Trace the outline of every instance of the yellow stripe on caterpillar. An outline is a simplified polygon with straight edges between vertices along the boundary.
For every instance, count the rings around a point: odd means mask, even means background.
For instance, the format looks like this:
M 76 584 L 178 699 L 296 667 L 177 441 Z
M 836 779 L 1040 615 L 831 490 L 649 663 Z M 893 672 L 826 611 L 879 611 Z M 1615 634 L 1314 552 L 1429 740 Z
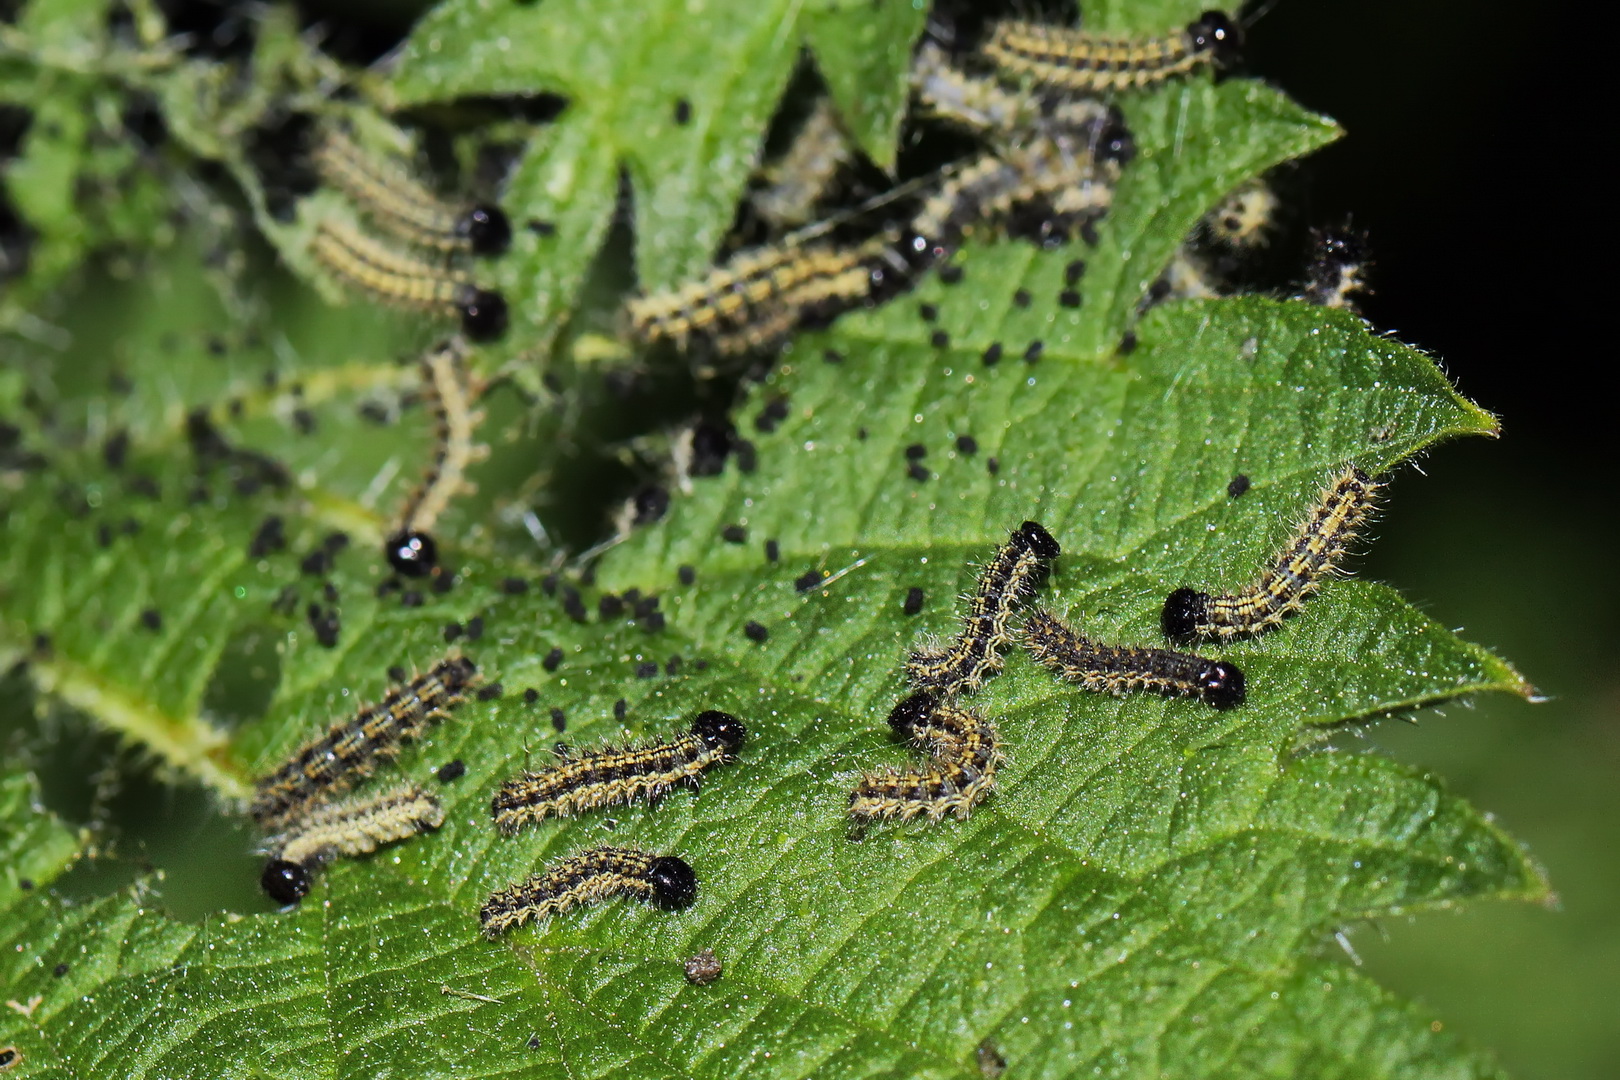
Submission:
M 453 338 L 428 351 L 421 364 L 425 398 L 430 402 L 435 421 L 435 444 L 433 460 L 424 478 L 403 505 L 394 529 L 384 543 L 385 557 L 396 572 L 416 578 L 430 573 L 437 567 L 437 545 L 430 531 L 456 494 L 476 492 L 476 486 L 465 477 L 470 466 L 488 457 L 488 447 L 473 440 L 485 413 L 473 407 L 482 390 L 468 369 L 468 352 L 463 342 Z
M 718 710 L 706 710 L 696 717 L 689 732 L 664 742 L 624 748 L 608 747 L 578 754 L 560 749 L 561 762 L 538 772 L 527 772 L 504 783 L 493 799 L 491 811 L 498 830 L 506 835 L 514 835 L 523 825 L 538 822 L 549 816 L 570 817 L 587 810 L 644 799 L 652 804 L 678 786 L 698 787 L 703 770 L 732 761 L 748 735 L 740 719 Z
M 498 255 L 510 247 L 511 233 L 510 222 L 500 208 L 486 203 L 460 209 L 445 203 L 410 175 L 401 163 L 381 160 L 367 153 L 346 133 L 331 125 L 320 136 L 312 154 L 313 163 L 324 180 L 343 191 L 377 224 L 409 243 L 442 251 L 466 251 L 480 255 Z
M 493 893 L 479 911 L 483 933 L 491 939 L 532 919 L 541 922 L 578 906 L 598 903 L 617 896 L 628 896 L 667 910 L 684 909 L 696 899 L 698 881 L 692 867 L 676 855 L 659 856 L 635 849 L 601 846 L 563 860 L 519 884 Z
M 1345 468 L 1320 492 L 1315 506 L 1297 528 L 1294 536 L 1253 584 L 1239 592 L 1218 596 L 1185 587 L 1170 593 L 1161 614 L 1161 627 L 1167 637 L 1177 641 L 1200 637 L 1224 639 L 1261 633 L 1280 625 L 1285 617 L 1299 610 L 1305 599 L 1317 591 L 1323 578 L 1330 575 L 1374 510 L 1382 484 L 1353 465 Z
M 1020 632 L 1029 654 L 1063 680 L 1089 691 L 1121 696 L 1138 690 L 1196 698 L 1220 710 L 1241 705 L 1246 697 L 1245 676 L 1234 664 L 1163 649 L 1099 644 L 1069 627 L 1045 610 L 1031 612 Z
M 478 678 L 472 660 L 458 656 L 444 659 L 408 683 L 390 689 L 380 702 L 360 708 L 352 718 L 332 725 L 325 734 L 303 745 L 281 766 L 258 781 L 250 812 L 261 827 L 277 827 L 311 804 L 344 792 L 372 772 L 378 762 L 396 757 L 404 743 L 415 738 L 463 700 L 463 692 Z
M 1001 650 L 1011 641 L 1010 619 L 1019 604 L 1032 593 L 1061 549 L 1056 541 L 1038 522 L 1025 521 L 1000 548 L 981 572 L 959 635 L 945 647 L 915 650 L 905 662 L 906 675 L 913 686 L 941 696 L 977 690 L 986 680 L 999 672 L 1002 666 Z
M 320 865 L 337 857 L 351 857 L 369 853 L 384 845 L 442 826 L 445 814 L 436 797 L 413 784 L 385 793 L 306 807 L 284 823 L 283 831 L 266 842 L 265 849 L 271 856 L 261 876 L 261 886 L 271 898 L 282 904 L 296 903 L 308 894 L 313 882 L 313 873 Z
M 1218 11 L 1207 11 L 1180 31 L 1159 37 L 1129 38 L 1093 34 L 1079 29 L 1013 20 L 997 23 L 982 52 L 1004 74 L 1081 96 L 1150 88 L 1208 65 L 1223 67 L 1234 61 L 1242 41 L 1242 31 L 1230 17 Z
M 890 715 L 889 726 L 918 746 L 930 750 L 933 756 L 927 764 L 908 769 L 883 768 L 863 776 L 850 796 L 849 815 L 858 822 L 885 820 L 906 821 L 921 817 L 935 823 L 950 815 L 964 821 L 993 789 L 997 770 L 1004 761 L 999 731 L 995 723 L 953 702 L 920 692 L 902 701 Z
M 892 244 L 892 237 L 878 238 L 850 247 L 827 243 L 801 245 L 792 238 L 743 251 L 701 278 L 664 292 L 632 298 L 625 307 L 630 335 L 643 343 L 669 341 L 684 349 L 697 337 L 711 342 L 724 354 L 770 345 L 822 308 L 837 310 L 860 302 L 872 289 L 873 265 Z
M 503 335 L 507 324 L 507 305 L 499 293 L 480 288 L 462 275 L 444 270 L 411 254 L 393 249 L 363 234 L 345 222 L 326 217 L 317 223 L 309 248 L 310 255 L 338 282 L 389 304 L 459 314 L 463 331 L 473 341 L 490 341 Z
M 339 857 L 350 857 L 370 853 L 380 846 L 441 826 L 445 813 L 436 797 L 413 783 L 378 795 L 362 796 L 306 808 L 286 822 L 281 832 L 266 841 L 265 850 L 274 857 L 308 866 Z

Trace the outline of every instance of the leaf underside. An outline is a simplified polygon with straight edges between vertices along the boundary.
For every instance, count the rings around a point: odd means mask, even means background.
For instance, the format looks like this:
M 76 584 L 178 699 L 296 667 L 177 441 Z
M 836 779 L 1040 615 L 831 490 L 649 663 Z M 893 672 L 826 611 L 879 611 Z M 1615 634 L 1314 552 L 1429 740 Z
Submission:
M 0 492 L 0 655 L 25 659 L 33 684 L 239 809 L 252 780 L 317 731 L 385 691 L 389 666 L 425 667 L 446 650 L 444 626 L 481 618 L 481 636 L 456 642 L 504 694 L 468 702 L 399 759 L 398 772 L 434 787 L 448 814 L 437 834 L 331 867 L 295 911 L 259 907 L 188 922 L 164 913 L 159 883 L 71 903 L 49 888 L 87 843 L 36 803 L 34 780 L 13 764 L 0 780 L 0 979 L 17 1005 L 0 1011 L 0 1047 L 15 1046 L 28 1076 L 981 1076 L 981 1048 L 1020 1076 L 1494 1077 L 1495 1065 L 1359 974 L 1332 939 L 1356 921 L 1487 897 L 1545 898 L 1546 883 L 1518 845 L 1434 778 L 1336 743 L 1344 729 L 1484 691 L 1528 692 L 1512 667 L 1433 622 L 1386 586 L 1336 579 L 1278 632 L 1215 650 L 1248 673 L 1248 703 L 1225 713 L 1186 700 L 1083 695 L 1015 653 L 973 705 L 999 721 L 1009 757 L 991 799 L 967 821 L 848 829 L 847 795 L 861 771 L 915 761 L 883 725 L 911 647 L 952 634 L 977 567 L 1021 520 L 1041 520 L 1065 548 L 1040 601 L 1101 640 L 1158 645 L 1158 607 L 1171 588 L 1243 586 L 1345 461 L 1392 475 L 1391 514 L 1419 480 L 1400 463 L 1450 437 L 1495 432 L 1426 357 L 1343 314 L 1261 296 L 1165 305 L 1137 318 L 1137 302 L 1193 224 L 1230 188 L 1334 138 L 1336 128 L 1255 81 L 1199 79 L 1123 103 L 1139 147 L 1096 247 L 981 240 L 956 256 L 964 274 L 795 340 L 732 412 L 758 467 L 673 483 L 670 513 L 602 555 L 580 623 L 540 584 L 555 555 L 521 525 L 532 504 L 554 517 L 579 430 L 555 402 L 499 385 L 486 401 L 491 459 L 439 530 L 459 578 L 451 591 L 379 595 L 378 543 L 428 453 L 429 419 L 401 400 L 428 327 L 244 276 L 227 282 L 185 242 L 103 297 L 106 321 L 77 331 L 68 348 L 10 339 L 20 372 L 50 372 L 52 421 L 23 428 L 52 464 Z M 589 5 L 556 1 L 531 7 L 443 4 L 419 24 L 385 90 L 401 106 L 547 91 L 569 102 L 521 153 L 503 197 L 514 218 L 556 221 L 551 237 L 528 231 L 490 273 L 525 305 L 509 342 L 479 359 L 487 373 L 528 363 L 516 384 L 537 387 L 536 357 L 572 310 L 612 220 L 621 166 L 631 178 L 640 279 L 665 284 L 704 266 L 726 228 L 771 116 L 807 42 L 851 129 L 880 167 L 891 165 L 907 55 L 923 14 L 834 4 Z M 692 793 L 497 837 L 487 807 L 499 782 L 546 757 L 560 708 L 572 745 L 663 737 L 707 707 L 739 714 L 751 732 L 740 758 Z M 679 914 L 612 902 L 485 942 L 474 915 L 487 894 L 564 855 L 605 841 L 682 854 L 699 872 L 699 901 Z M 1197 4 L 1098 8 L 1096 25 L 1135 31 L 1185 21 Z M 667 627 L 595 612 L 599 593 L 657 594 Z M 199 456 L 190 414 L 202 408 L 231 447 L 275 457 L 274 475 L 250 457 Z M 725 963 L 719 982 L 689 986 L 682 961 L 708 947 Z M 342 615 L 335 648 L 318 641 L 309 605 Z M 1074 259 L 1085 259 L 1079 309 L 1057 303 Z M 250 550 L 271 515 L 283 518 L 285 547 Z M 456 758 L 467 774 L 441 786 L 433 770 Z M 379 403 L 400 417 L 381 427 L 360 410 Z M 122 431 L 130 449 L 114 463 L 103 448 Z M 780 400 L 787 419 L 755 425 Z

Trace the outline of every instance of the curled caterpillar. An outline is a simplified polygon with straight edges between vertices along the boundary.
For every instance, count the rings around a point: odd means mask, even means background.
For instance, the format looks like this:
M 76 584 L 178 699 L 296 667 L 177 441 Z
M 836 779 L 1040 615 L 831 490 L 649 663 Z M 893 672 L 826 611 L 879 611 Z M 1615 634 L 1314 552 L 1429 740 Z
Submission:
M 508 317 L 507 305 L 500 293 L 483 289 L 461 276 L 439 268 L 412 255 L 389 248 L 337 220 L 323 219 L 317 225 L 309 249 L 314 258 L 337 280 L 385 302 L 419 309 L 449 311 L 459 315 L 463 332 L 473 341 L 491 341 L 505 333 Z
M 476 489 L 465 477 L 469 466 L 488 457 L 488 447 L 474 441 L 476 430 L 485 415 L 473 407 L 478 393 L 467 366 L 467 352 L 461 342 L 453 339 L 431 349 L 421 362 L 425 396 L 430 403 L 436 423 L 434 457 L 427 474 L 402 507 L 397 523 L 384 545 L 385 557 L 396 572 L 413 577 L 428 575 L 437 565 L 437 549 L 430 530 L 456 494 Z
M 385 793 L 314 806 L 289 819 L 281 833 L 267 840 L 266 849 L 271 855 L 261 877 L 261 886 L 271 898 L 282 904 L 294 903 L 308 894 L 314 869 L 335 857 L 351 857 L 372 852 L 380 846 L 441 826 L 445 815 L 437 797 L 413 784 Z
M 1311 229 L 1311 239 L 1313 252 L 1300 298 L 1312 304 L 1356 312 L 1355 295 L 1371 293 L 1365 275 L 1371 262 L 1365 234 L 1346 229 Z
M 601 846 L 566 859 L 521 883 L 491 894 L 479 913 L 484 935 L 492 938 L 531 919 L 541 921 L 581 905 L 598 903 L 616 896 L 628 896 L 667 910 L 682 910 L 696 899 L 698 881 L 691 866 L 675 855 L 659 856 L 635 849 Z
M 1078 29 L 1011 20 L 996 24 L 982 52 L 1003 73 L 1077 95 L 1097 95 L 1152 87 L 1210 65 L 1225 67 L 1235 62 L 1242 43 L 1242 30 L 1230 17 L 1219 11 L 1207 11 L 1183 29 L 1162 37 L 1128 38 L 1092 34 Z
M 750 194 L 749 200 L 758 216 L 775 232 L 804 225 L 812 219 L 816 205 L 833 187 L 839 175 L 853 160 L 853 150 L 829 99 L 821 98 L 781 157 L 760 171 L 764 186 Z
M 888 722 L 895 732 L 933 755 L 927 764 L 906 770 L 884 769 L 864 775 L 850 795 L 849 815 L 858 821 L 927 819 L 936 822 L 951 814 L 964 821 L 993 789 L 996 771 L 1004 760 L 998 727 L 991 721 L 949 699 L 940 699 L 929 693 L 915 693 L 893 709 Z
M 710 710 L 698 714 L 688 733 L 664 742 L 625 748 L 605 748 L 580 754 L 559 750 L 560 763 L 539 772 L 527 772 L 504 783 L 493 799 L 492 815 L 500 833 L 514 835 L 523 825 L 551 816 L 568 817 L 589 809 L 625 803 L 644 797 L 651 804 L 678 786 L 698 787 L 704 769 L 734 760 L 748 733 L 740 719 L 720 711 Z
M 1322 491 L 1313 510 L 1299 526 L 1293 538 L 1253 584 L 1238 593 L 1216 596 L 1184 586 L 1169 594 L 1161 615 L 1161 629 L 1172 641 L 1202 637 L 1222 639 L 1257 634 L 1276 627 L 1317 590 L 1323 577 L 1331 573 L 1375 508 L 1382 484 L 1354 466 L 1347 467 Z
M 1024 644 L 1034 658 L 1065 681 L 1076 684 L 1086 690 L 1122 696 L 1134 690 L 1197 698 L 1219 710 L 1241 705 L 1246 697 L 1244 673 L 1232 663 L 1161 649 L 1098 644 L 1074 630 L 1045 610 L 1037 610 L 1028 617 L 1021 631 Z
M 471 660 L 460 656 L 443 659 L 408 683 L 392 688 L 379 703 L 362 707 L 352 718 L 332 725 L 324 735 L 303 745 L 279 768 L 259 780 L 249 812 L 262 827 L 277 827 L 299 813 L 303 808 L 346 790 L 373 770 L 378 762 L 397 756 L 403 744 L 415 738 L 463 700 L 463 692 L 476 680 L 476 668 Z
M 445 203 L 408 174 L 398 163 L 384 163 L 367 154 L 345 132 L 330 126 L 323 133 L 312 154 L 313 163 L 322 178 L 345 193 L 376 223 L 408 243 L 443 251 L 464 251 L 484 256 L 501 254 L 509 247 L 512 235 L 509 219 L 499 207 L 482 203 L 461 210 Z
M 974 691 L 1002 668 L 1001 650 L 1011 641 L 1010 620 L 1019 603 L 1032 593 L 1061 549 L 1053 537 L 1038 523 L 1026 520 L 1009 538 L 982 570 L 959 636 L 946 647 L 916 650 L 906 661 L 906 674 L 914 687 L 943 695 Z

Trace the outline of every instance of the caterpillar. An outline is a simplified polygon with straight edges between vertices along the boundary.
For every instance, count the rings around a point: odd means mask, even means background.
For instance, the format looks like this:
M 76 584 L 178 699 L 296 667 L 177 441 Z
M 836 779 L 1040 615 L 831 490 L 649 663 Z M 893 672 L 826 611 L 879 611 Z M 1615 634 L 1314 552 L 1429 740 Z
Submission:
M 851 144 L 830 101 L 822 97 L 818 102 L 780 158 L 760 171 L 764 186 L 748 196 L 756 213 L 774 232 L 803 225 L 811 220 L 816 205 L 830 190 L 838 176 L 853 160 Z
M 374 221 L 398 237 L 415 245 L 442 251 L 465 251 L 481 256 L 499 255 L 509 248 L 512 236 L 509 219 L 499 207 L 483 203 L 461 210 L 446 204 L 395 164 L 382 164 L 365 153 L 345 132 L 328 127 L 313 150 L 312 160 L 322 178 L 345 193 Z
M 631 335 L 646 344 L 669 340 L 684 350 L 695 337 L 708 340 L 723 354 L 741 352 L 771 344 L 804 322 L 825 319 L 866 299 L 885 275 L 882 265 L 894 239 L 885 235 L 848 248 L 830 243 L 801 245 L 790 238 L 742 252 L 700 279 L 662 293 L 633 298 L 625 305 Z
M 274 900 L 285 905 L 299 900 L 310 891 L 313 868 L 335 857 L 349 857 L 370 853 L 380 846 L 441 826 L 446 815 L 436 797 L 418 786 L 410 785 L 382 794 L 317 805 L 290 819 L 282 833 L 268 840 L 265 847 L 271 856 L 261 876 L 261 887 Z
M 581 905 L 598 903 L 616 896 L 629 896 L 668 911 L 686 908 L 696 899 L 698 882 L 693 868 L 678 856 L 651 854 L 637 849 L 602 846 L 565 859 L 521 883 L 493 893 L 479 911 L 483 933 L 491 939 L 532 919 L 542 921 Z
M 974 74 L 952 63 L 947 51 L 931 40 L 922 42 L 910 72 L 912 94 L 920 115 L 987 137 L 1003 150 L 1017 145 L 1028 133 L 1040 126 L 1081 130 L 1110 117 L 1107 107 L 1093 98 L 1050 97 L 1007 87 L 993 76 Z
M 946 181 L 923 204 L 907 230 L 913 252 L 927 252 L 927 260 L 936 259 L 981 225 L 1003 225 L 1014 233 L 1044 239 L 1052 231 L 1068 232 L 1078 225 L 1084 235 L 1108 210 L 1122 166 L 1135 154 L 1131 137 L 1117 111 L 1095 102 L 1087 102 L 1089 122 L 1081 126 L 1039 125 L 1004 149 L 983 153 Z
M 984 721 L 949 698 L 942 698 L 930 691 L 917 691 L 901 701 L 891 711 L 887 723 L 896 736 L 934 757 L 966 755 L 970 763 L 981 769 L 992 769 L 1003 761 L 998 744 L 993 745 L 985 739 Z
M 1180 31 L 1157 38 L 1125 38 L 1091 34 L 1082 30 L 1014 20 L 998 22 L 981 51 L 1003 73 L 1074 94 L 1095 95 L 1149 88 L 1207 66 L 1226 67 L 1234 63 L 1242 44 L 1242 29 L 1225 13 L 1209 10 Z
M 0 1070 L 7 1070 L 23 1061 L 23 1054 L 14 1046 L 7 1046 L 0 1049 Z
M 679 785 L 697 788 L 704 769 L 733 761 L 748 734 L 739 718 L 713 709 L 697 715 L 689 732 L 666 742 L 620 749 L 610 747 L 574 756 L 572 752 L 560 748 L 561 763 L 539 772 L 529 772 L 505 782 L 492 800 L 492 816 L 500 832 L 512 836 L 524 825 L 550 816 L 567 817 L 594 808 L 630 802 L 642 797 L 652 804 Z
M 473 408 L 478 392 L 467 367 L 467 349 L 454 338 L 433 348 L 420 362 L 425 394 L 431 404 L 436 426 L 436 441 L 433 461 L 424 478 L 402 507 L 396 526 L 383 545 L 388 563 L 400 574 L 419 578 L 437 567 L 437 548 L 430 531 L 455 494 L 477 490 L 465 477 L 469 466 L 488 457 L 488 447 L 474 442 L 475 431 L 485 414 Z
M 1041 113 L 1041 102 L 1033 95 L 1006 88 L 993 78 L 970 74 L 951 62 L 948 52 L 934 41 L 925 40 L 919 48 L 910 71 L 910 83 L 913 97 L 921 115 L 980 133 L 1010 132 L 1028 128 Z
M 1244 703 L 1246 695 L 1244 673 L 1231 663 L 1163 649 L 1098 644 L 1066 625 L 1046 610 L 1036 610 L 1026 619 L 1021 636 L 1028 651 L 1040 663 L 1063 679 L 1087 690 L 1121 696 L 1133 691 L 1149 691 L 1171 696 L 1195 697 L 1222 711 Z
M 1313 255 L 1300 296 L 1304 301 L 1321 306 L 1356 311 L 1355 294 L 1371 293 L 1365 277 L 1370 261 L 1365 234 L 1345 229 L 1311 229 Z
M 460 316 L 463 332 L 473 341 L 489 341 L 500 337 L 506 329 L 508 317 L 507 305 L 500 293 L 481 288 L 461 276 L 440 269 L 407 253 L 396 251 L 356 231 L 346 223 L 324 218 L 318 223 L 309 249 L 313 257 L 338 280 L 388 303 L 421 309 L 453 311 Z
M 380 702 L 360 708 L 352 718 L 333 725 L 324 735 L 303 745 L 280 767 L 258 781 L 250 809 L 251 816 L 266 828 L 280 825 L 311 804 L 346 790 L 371 772 L 377 762 L 395 757 L 404 743 L 416 737 L 463 700 L 463 692 L 476 680 L 476 667 L 470 659 L 458 656 L 444 659 L 409 682 L 391 689 Z
M 953 702 L 924 692 L 910 696 L 895 707 L 889 718 L 891 729 L 934 755 L 928 764 L 907 770 L 884 769 L 864 775 L 850 795 L 849 815 L 858 821 L 907 820 L 922 816 L 935 823 L 950 814 L 964 821 L 993 788 L 996 771 L 1004 760 L 999 731 L 995 723 Z
M 1263 180 L 1253 180 L 1234 189 L 1202 221 L 1202 231 L 1213 242 L 1227 248 L 1244 249 L 1267 246 L 1281 202 L 1274 189 Z
M 1257 634 L 1276 627 L 1318 589 L 1321 579 L 1332 571 L 1373 511 L 1382 484 L 1353 465 L 1345 468 L 1319 495 L 1317 503 L 1279 555 L 1251 586 L 1235 594 L 1216 596 L 1184 586 L 1168 595 L 1161 616 L 1161 630 L 1173 641 L 1200 637 L 1224 639 Z
M 1165 269 L 1149 288 L 1140 305 L 1142 309 L 1171 300 L 1194 300 L 1218 298 L 1223 295 L 1222 284 L 1208 259 L 1190 244 L 1184 243 L 1178 247 Z
M 1024 521 L 982 570 L 959 636 L 946 647 L 915 650 L 905 662 L 906 674 L 914 687 L 945 695 L 975 690 L 1002 668 L 1001 650 L 1011 639 L 1009 621 L 1018 604 L 1033 591 L 1062 549 L 1046 529 L 1034 521 Z

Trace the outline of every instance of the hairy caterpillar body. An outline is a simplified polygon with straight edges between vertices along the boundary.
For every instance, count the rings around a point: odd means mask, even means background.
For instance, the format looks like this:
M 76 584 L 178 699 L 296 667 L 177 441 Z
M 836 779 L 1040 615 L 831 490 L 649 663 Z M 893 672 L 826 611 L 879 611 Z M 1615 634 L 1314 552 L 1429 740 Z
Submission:
M 445 311 L 459 315 L 463 332 L 473 341 L 493 341 L 505 332 L 508 316 L 506 301 L 499 293 L 481 288 L 460 275 L 446 271 L 408 253 L 393 250 L 337 220 L 323 219 L 317 225 L 308 251 L 337 281 L 387 303 L 424 310 Z
M 1026 520 L 987 563 L 969 600 L 969 609 L 958 637 L 945 647 L 917 650 L 906 660 L 906 673 L 913 686 L 942 696 L 975 690 L 1002 668 L 1001 651 L 1011 639 L 1010 620 L 1018 605 L 1032 593 L 1061 549 L 1053 537 L 1040 524 Z
M 1037 610 L 1028 617 L 1021 631 L 1024 645 L 1035 659 L 1064 680 L 1087 690 L 1121 696 L 1136 690 L 1196 698 L 1219 710 L 1241 705 L 1246 697 L 1244 673 L 1231 663 L 1163 649 L 1099 644 L 1069 627 L 1045 610 Z
M 446 203 L 414 179 L 398 163 L 385 163 L 366 153 L 345 132 L 329 126 L 313 149 L 312 160 L 322 178 L 345 193 L 376 223 L 408 243 L 443 251 L 464 251 L 479 255 L 497 255 L 508 249 L 512 235 L 510 221 L 498 206 L 481 204 L 459 209 Z
M 889 717 L 890 728 L 933 755 L 928 764 L 908 769 L 883 769 L 864 775 L 850 795 L 849 815 L 859 822 L 886 820 L 905 821 L 920 817 L 936 822 L 951 814 L 964 821 L 993 789 L 996 771 L 1004 760 L 999 731 L 995 723 L 951 700 L 920 692 L 899 703 Z
M 799 244 L 793 237 L 742 252 L 699 279 L 664 292 L 634 298 L 625 305 L 631 335 L 644 343 L 669 341 L 684 349 L 695 339 L 708 340 L 721 354 L 736 353 L 773 344 L 803 323 L 825 319 L 867 300 L 885 277 L 885 264 L 894 239 L 885 235 L 850 247 L 829 243 Z
M 668 741 L 627 748 L 607 748 L 581 753 L 559 751 L 562 761 L 548 769 L 527 773 L 505 782 L 492 800 L 492 816 L 500 832 L 514 835 L 524 825 L 552 816 L 568 817 L 590 809 L 646 799 L 650 804 L 678 786 L 698 787 L 703 770 L 732 761 L 748 736 L 744 724 L 734 716 L 713 709 L 698 714 L 689 732 Z
M 282 832 L 265 842 L 271 856 L 261 877 L 261 885 L 271 898 L 282 904 L 293 903 L 308 894 L 314 869 L 330 859 L 368 854 L 380 846 L 441 826 L 445 815 L 437 798 L 414 784 L 378 795 L 359 797 L 307 808 L 287 821 Z
M 1161 630 L 1174 641 L 1201 637 L 1223 639 L 1261 633 L 1277 626 L 1319 588 L 1321 580 L 1333 571 L 1374 509 L 1382 484 L 1354 466 L 1348 466 L 1321 492 L 1316 505 L 1297 528 L 1295 535 L 1252 585 L 1236 593 L 1216 596 L 1186 587 L 1175 590 L 1167 599 L 1161 615 Z
M 379 703 L 362 707 L 352 718 L 332 725 L 324 735 L 303 745 L 280 767 L 258 781 L 249 812 L 262 827 L 276 827 L 308 806 L 346 790 L 371 772 L 379 762 L 396 756 L 404 743 L 416 737 L 463 700 L 463 692 L 476 680 L 476 666 L 464 656 L 443 659 L 408 683 L 392 688 Z
M 1005 74 L 1074 94 L 1095 95 L 1149 88 L 1209 65 L 1224 67 L 1235 61 L 1242 42 L 1242 31 L 1230 17 L 1219 11 L 1207 11 L 1180 31 L 1159 37 L 1129 38 L 1094 34 L 1078 29 L 1012 20 L 996 24 L 982 53 Z
M 924 203 L 907 229 L 913 262 L 936 260 L 979 227 L 1003 227 L 1015 234 L 1041 238 L 1078 230 L 1090 240 L 1093 226 L 1109 209 L 1122 166 L 1135 153 L 1131 138 L 1117 111 L 1094 101 L 1083 103 L 1088 122 L 1078 125 L 1039 125 L 1004 148 L 983 153 L 949 178 Z
M 424 390 L 435 418 L 435 445 L 433 461 L 424 478 L 404 504 L 393 532 L 385 541 L 385 556 L 395 571 L 408 576 L 424 576 L 437 566 L 437 546 L 430 531 L 456 494 L 476 490 L 466 478 L 468 467 L 488 456 L 488 447 L 473 441 L 484 414 L 473 407 L 478 393 L 468 369 L 466 348 L 453 339 L 432 349 L 421 362 Z
M 628 896 L 669 911 L 688 907 L 696 898 L 698 882 L 692 867 L 676 855 L 659 856 L 635 849 L 603 846 L 572 856 L 521 883 L 492 894 L 480 910 L 480 920 L 485 936 L 493 938 L 530 920 L 542 921 L 578 906 L 597 903 L 618 896 Z

